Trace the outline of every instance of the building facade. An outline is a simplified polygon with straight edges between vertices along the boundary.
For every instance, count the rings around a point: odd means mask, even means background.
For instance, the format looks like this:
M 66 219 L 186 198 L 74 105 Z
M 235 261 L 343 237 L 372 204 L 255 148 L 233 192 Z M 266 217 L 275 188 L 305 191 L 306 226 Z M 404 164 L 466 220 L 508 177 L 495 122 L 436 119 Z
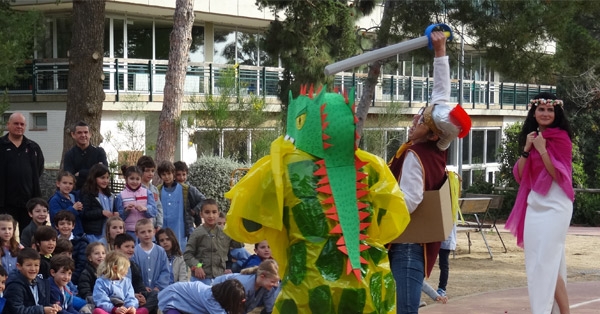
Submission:
M 282 72 L 278 60 L 271 58 L 260 49 L 258 42 L 274 16 L 269 10 L 258 11 L 254 0 L 195 0 L 196 19 L 192 32 L 193 37 L 185 86 L 186 99 L 180 137 L 177 146 L 175 159 L 191 163 L 201 154 L 230 156 L 249 163 L 264 155 L 269 143 L 281 133 L 277 122 L 279 118 L 278 81 Z M 101 130 L 110 161 L 117 164 L 142 154 L 151 154 L 156 142 L 158 116 L 161 109 L 175 1 L 151 0 L 113 0 L 106 2 L 104 49 L 105 94 Z M 477 180 L 493 181 L 499 166 L 498 153 L 504 126 L 524 119 L 529 98 L 540 91 L 552 91 L 553 87 L 502 82 L 498 75 L 486 68 L 485 61 L 475 54 L 466 54 L 469 66 L 461 83 L 458 74 L 461 70 L 455 57 L 451 62 L 453 79 L 452 102 L 461 102 L 473 119 L 473 129 L 462 142 L 455 141 L 450 148 L 449 169 L 461 169 L 465 185 Z M 32 62 L 22 69 L 31 75 L 10 88 L 10 112 L 19 111 L 27 115 L 29 127 L 26 135 L 41 144 L 47 161 L 52 165 L 60 164 L 68 72 L 67 59 L 71 36 L 71 1 L 37 0 L 19 0 L 12 4 L 16 10 L 39 10 L 44 12 L 46 32 L 37 43 Z M 360 147 L 388 159 L 405 139 L 412 116 L 427 103 L 433 81 L 428 76 L 430 65 L 398 59 L 399 68 L 383 67 Z M 208 97 L 232 92 L 222 83 L 235 67 L 232 103 L 260 101 L 269 119 L 259 126 L 215 129 L 192 118 Z M 357 98 L 361 97 L 365 73 L 348 72 L 335 75 L 335 86 L 356 87 Z M 359 20 L 361 28 L 368 29 L 377 23 L 381 12 L 379 8 L 370 17 Z M 394 116 L 393 122 L 382 117 Z

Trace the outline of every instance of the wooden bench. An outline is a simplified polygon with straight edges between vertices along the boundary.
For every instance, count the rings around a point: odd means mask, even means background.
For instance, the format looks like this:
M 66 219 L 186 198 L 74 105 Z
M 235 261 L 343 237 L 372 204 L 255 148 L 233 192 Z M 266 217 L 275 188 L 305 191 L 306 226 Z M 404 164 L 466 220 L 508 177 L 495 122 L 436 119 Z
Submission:
M 459 199 L 460 203 L 460 208 L 464 221 L 464 223 L 461 219 L 457 225 L 457 232 L 464 232 L 467 234 L 469 251 L 470 254 L 472 244 L 470 236 L 470 232 L 479 232 L 483 239 L 491 259 L 493 259 L 493 255 L 483 231 L 485 227 L 483 220 L 479 218 L 479 215 L 485 216 L 489 208 L 492 198 L 486 197 L 478 197 L 476 198 L 463 198 Z M 468 219 L 472 216 L 474 220 Z
M 486 197 L 492 199 L 488 207 L 488 210 L 483 217 L 483 229 L 495 229 L 496 233 L 498 236 L 503 246 L 504 253 L 507 253 L 507 249 L 505 244 L 496 224 L 497 220 L 497 213 L 493 213 L 502 209 L 502 206 L 504 197 L 503 195 L 487 194 L 479 194 L 467 193 L 465 198 L 469 198 Z M 492 222 L 487 224 L 484 222 Z

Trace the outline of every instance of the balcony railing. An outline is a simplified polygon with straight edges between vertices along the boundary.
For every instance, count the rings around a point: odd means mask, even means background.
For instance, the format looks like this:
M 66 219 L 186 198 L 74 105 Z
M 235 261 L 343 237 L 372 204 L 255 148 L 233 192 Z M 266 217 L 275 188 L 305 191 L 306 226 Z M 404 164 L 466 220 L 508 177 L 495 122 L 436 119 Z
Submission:
M 141 95 L 149 95 L 149 101 L 155 95 L 163 93 L 168 62 L 164 60 L 122 59 L 113 59 L 105 58 L 103 67 L 105 76 L 104 91 L 108 94 L 114 94 L 117 102 L 121 93 L 135 93 Z M 533 85 L 516 83 L 485 81 L 464 80 L 462 84 L 463 106 L 474 108 L 515 109 L 525 109 L 532 96 L 542 91 L 555 92 L 555 87 L 546 85 Z M 12 86 L 6 87 L 10 94 L 31 94 L 35 102 L 39 94 L 66 94 L 68 77 L 68 59 L 51 59 L 49 60 L 35 60 L 19 70 L 24 78 L 20 79 Z M 428 102 L 433 84 L 433 78 L 390 75 L 385 74 L 380 76 L 372 106 L 382 106 L 390 102 L 403 102 L 411 106 Z M 239 65 L 236 77 L 237 94 L 243 96 L 251 94 L 265 98 L 277 98 L 280 80 L 283 68 L 250 66 Z M 230 69 L 232 65 L 205 63 L 189 63 L 183 91 L 188 95 L 220 95 L 219 81 L 225 69 Z M 336 75 L 334 81 L 335 86 L 356 87 L 357 100 L 363 95 L 363 89 L 367 74 L 344 72 Z M 452 81 L 451 101 L 458 102 L 461 83 L 457 80 Z

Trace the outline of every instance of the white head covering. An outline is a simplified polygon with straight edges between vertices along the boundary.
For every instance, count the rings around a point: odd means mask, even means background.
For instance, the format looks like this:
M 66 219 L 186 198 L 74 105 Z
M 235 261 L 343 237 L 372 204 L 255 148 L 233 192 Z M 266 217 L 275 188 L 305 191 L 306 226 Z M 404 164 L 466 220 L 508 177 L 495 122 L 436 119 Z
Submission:
M 462 107 L 458 105 L 453 108 L 445 104 L 435 104 L 426 108 L 423 113 L 424 118 L 424 122 L 439 138 L 436 146 L 442 151 L 447 150 L 453 140 L 461 135 L 461 138 L 467 135 L 471 125 L 471 120 Z

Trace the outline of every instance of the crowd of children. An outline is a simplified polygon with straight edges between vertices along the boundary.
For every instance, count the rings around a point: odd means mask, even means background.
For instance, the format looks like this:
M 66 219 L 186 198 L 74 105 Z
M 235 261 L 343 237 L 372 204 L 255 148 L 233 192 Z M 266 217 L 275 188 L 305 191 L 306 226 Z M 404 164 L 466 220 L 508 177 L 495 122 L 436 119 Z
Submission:
M 56 179 L 56 192 L 47 202 L 40 198 L 30 199 L 26 207 L 32 220 L 19 236 L 20 243 L 15 233 L 17 222 L 9 215 L 0 213 L 0 258 L 0 313 L 71 313 L 116 314 L 157 313 L 160 309 L 164 313 L 246 313 L 258 305 L 265 306 L 265 313 L 271 313 L 279 281 L 277 264 L 271 258 L 269 244 L 263 241 L 255 245 L 255 255 L 251 256 L 241 243 L 233 241 L 222 231 L 226 219 L 214 199 L 208 199 L 195 187 L 186 182 L 188 169 L 184 162 L 163 162 L 157 167 L 151 157 L 142 156 L 135 166 L 121 167 L 126 183 L 125 189 L 117 194 L 112 193 L 109 184 L 110 170 L 102 164 L 93 165 L 80 191 L 75 191 L 76 177 L 69 172 L 60 171 Z M 156 169 L 163 182 L 156 187 L 151 182 Z M 246 267 L 245 274 L 235 274 Z

